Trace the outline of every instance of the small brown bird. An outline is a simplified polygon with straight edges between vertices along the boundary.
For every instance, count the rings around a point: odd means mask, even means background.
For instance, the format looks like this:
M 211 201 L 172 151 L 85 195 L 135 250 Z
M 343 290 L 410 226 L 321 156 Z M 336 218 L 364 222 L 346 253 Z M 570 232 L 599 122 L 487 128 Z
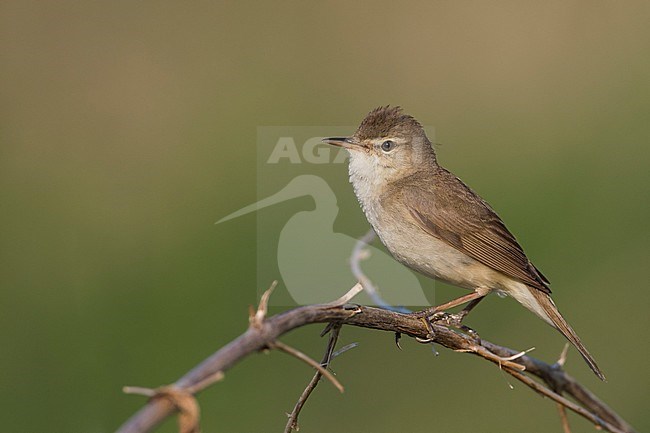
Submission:
M 595 361 L 577 335 L 559 312 L 550 296 L 549 282 L 527 257 L 519 244 L 492 208 L 458 178 L 438 164 L 434 150 L 420 123 L 397 107 L 380 107 L 370 112 L 353 135 L 349 137 L 325 138 L 324 142 L 347 149 L 350 155 L 349 168 L 350 182 L 368 220 L 381 240 L 396 260 L 423 274 L 472 291 L 472 293 L 417 314 L 428 319 L 435 314 L 462 304 L 469 303 L 459 314 L 449 316 L 458 325 L 474 306 L 489 293 L 496 292 L 509 295 L 563 334 L 578 350 L 599 379 L 606 379 Z

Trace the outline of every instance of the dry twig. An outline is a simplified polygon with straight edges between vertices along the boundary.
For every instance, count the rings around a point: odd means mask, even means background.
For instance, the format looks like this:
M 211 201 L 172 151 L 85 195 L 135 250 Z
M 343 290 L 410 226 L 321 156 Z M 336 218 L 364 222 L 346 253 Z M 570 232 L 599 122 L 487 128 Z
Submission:
M 571 430 L 567 414 L 566 409 L 561 403 L 555 403 L 559 413 L 561 423 L 564 433 L 571 433 Z M 563 368 L 566 362 L 569 346 L 568 341 L 564 346 L 556 364 L 559 368 Z M 561 395 L 562 392 L 563 391 L 556 386 L 553 390 Z
M 218 372 L 224 372 L 249 355 L 272 346 L 280 336 L 296 328 L 314 323 L 335 323 L 386 331 L 425 339 L 429 334 L 429 330 L 423 322 L 414 316 L 372 307 L 349 305 L 349 294 L 334 303 L 299 307 L 271 317 L 265 317 L 266 310 L 259 316 L 255 314 L 255 326 L 251 325 L 245 333 L 220 349 L 177 381 L 174 385 L 175 389 L 198 391 L 195 386 Z M 586 388 L 565 372 L 559 363 L 549 364 L 508 348 L 483 340 L 479 345 L 470 337 L 434 323 L 434 342 L 451 350 L 471 353 L 503 367 L 503 370 L 534 390 L 568 409 L 573 411 L 603 429 L 613 433 L 633 433 L 634 429 L 630 425 Z M 118 433 L 142 433 L 150 431 L 178 408 L 167 399 L 152 399 L 119 428 Z M 562 392 L 570 396 L 576 403 L 561 396 Z M 516 355 L 516 359 L 504 363 L 503 360 Z M 545 385 L 532 379 L 530 375 L 538 377 Z M 349 293 L 360 290 L 356 285 Z
M 564 433 L 571 433 L 571 431 L 567 416 L 566 409 L 561 403 L 556 403 L 556 406 L 558 409 L 559 414 Z
M 270 348 L 275 348 L 293 356 L 311 366 L 317 370 L 320 374 L 328 379 L 340 392 L 344 392 L 344 388 L 339 381 L 335 378 L 333 374 L 331 373 L 319 363 L 303 353 L 298 350 L 278 341 L 270 343 Z
M 317 371 L 300 396 L 289 416 L 289 418 L 285 428 L 285 433 L 290 433 L 295 430 L 298 431 L 298 417 L 305 403 L 319 382 L 322 376 L 321 372 Z M 334 349 L 340 332 L 341 326 L 339 323 L 331 327 L 329 340 L 321 364 L 323 368 L 327 369 L 332 358 L 335 356 Z

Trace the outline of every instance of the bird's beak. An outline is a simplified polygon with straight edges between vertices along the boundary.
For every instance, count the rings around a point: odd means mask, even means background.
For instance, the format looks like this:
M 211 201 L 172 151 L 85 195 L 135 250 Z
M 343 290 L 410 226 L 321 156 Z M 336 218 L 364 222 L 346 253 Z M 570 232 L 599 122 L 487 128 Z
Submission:
M 332 145 L 349 149 L 355 149 L 355 148 L 359 149 L 363 147 L 362 144 L 355 139 L 351 137 L 331 137 L 327 138 L 322 138 L 322 142 Z

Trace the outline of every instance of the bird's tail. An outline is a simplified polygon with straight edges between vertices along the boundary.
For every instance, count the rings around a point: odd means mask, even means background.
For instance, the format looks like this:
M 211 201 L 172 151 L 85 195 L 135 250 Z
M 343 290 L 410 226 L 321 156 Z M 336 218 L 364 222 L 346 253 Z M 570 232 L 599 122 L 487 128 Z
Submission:
M 573 344 L 580 353 L 594 373 L 602 380 L 606 380 L 604 375 L 589 352 L 583 344 L 578 336 L 575 332 L 562 316 L 549 295 L 539 290 L 532 288 L 528 288 L 541 308 L 541 311 L 533 311 L 563 334 L 566 339 Z M 544 317 L 539 313 L 543 313 L 548 317 Z

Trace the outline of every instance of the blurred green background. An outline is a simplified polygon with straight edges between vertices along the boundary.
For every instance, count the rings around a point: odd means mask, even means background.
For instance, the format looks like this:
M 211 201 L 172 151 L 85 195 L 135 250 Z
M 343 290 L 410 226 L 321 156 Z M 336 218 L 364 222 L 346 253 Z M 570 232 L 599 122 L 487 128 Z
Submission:
M 440 161 L 489 200 L 553 284 L 556 301 L 608 375 L 609 383 L 600 383 L 572 349 L 567 367 L 639 430 L 650 430 L 648 358 L 648 240 L 650 161 L 650 3 L 640 2 L 344 2 L 72 2 L 3 1 L 0 7 L 1 104 L 0 149 L 0 412 L 5 432 L 111 432 L 145 402 L 143 398 L 121 394 L 122 385 L 158 386 L 172 381 L 247 328 L 247 306 L 257 301 L 255 215 L 221 226 L 212 224 L 219 218 L 256 200 L 256 128 L 261 125 L 353 125 L 378 104 L 401 105 L 424 124 L 435 126 Z M 397 352 L 389 334 L 344 328 L 341 343 L 361 342 L 358 348 L 337 359 L 333 367 L 347 390 L 342 396 L 328 383 L 321 384 L 303 412 L 300 432 L 562 431 L 554 405 L 509 379 L 485 361 L 444 350 L 435 358 L 428 348 L 406 340 Z M 281 353 L 251 356 L 200 396 L 205 432 L 278 432 L 312 371 Z M 535 347 L 537 357 L 553 361 L 563 346 L 562 337 L 522 308 L 495 297 L 476 310 L 469 322 L 486 339 L 519 348 Z M 368 227 L 346 182 L 346 166 L 340 166 L 338 230 L 362 234 Z M 315 357 L 322 356 L 321 326 L 301 329 L 283 339 Z M 274 211 L 289 213 L 312 206 L 305 198 Z M 591 431 L 591 426 L 571 415 L 575 431 Z M 437 300 L 460 295 L 459 289 L 440 289 Z M 159 431 L 175 432 L 172 420 Z

